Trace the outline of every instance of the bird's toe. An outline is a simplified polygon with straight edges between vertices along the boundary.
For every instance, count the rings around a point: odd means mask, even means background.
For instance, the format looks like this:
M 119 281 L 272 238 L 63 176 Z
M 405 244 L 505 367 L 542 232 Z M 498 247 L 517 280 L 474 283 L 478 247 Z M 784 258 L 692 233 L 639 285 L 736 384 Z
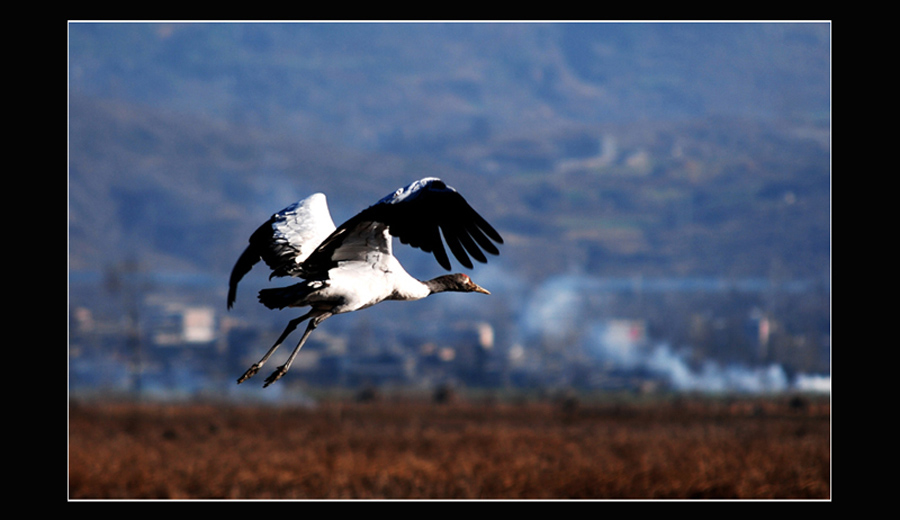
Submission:
M 285 366 L 280 366 L 265 380 L 265 384 L 262 386 L 265 388 L 279 379 L 285 374 L 287 370 L 286 370 Z
M 237 381 L 238 384 L 240 384 L 254 375 L 258 372 L 260 368 L 258 364 L 255 364 L 249 368 Z

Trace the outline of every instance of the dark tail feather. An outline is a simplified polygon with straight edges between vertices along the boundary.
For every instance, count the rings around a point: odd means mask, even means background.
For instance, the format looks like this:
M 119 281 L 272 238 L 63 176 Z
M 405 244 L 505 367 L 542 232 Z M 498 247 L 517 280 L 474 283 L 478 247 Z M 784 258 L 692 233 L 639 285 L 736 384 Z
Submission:
M 229 282 L 229 289 L 227 299 L 227 308 L 231 309 L 236 299 L 237 284 L 251 269 L 260 260 L 260 256 L 252 244 L 246 248 L 237 261 L 232 271 Z
M 305 300 L 310 293 L 323 286 L 325 282 L 317 281 L 308 281 L 281 288 L 264 289 L 259 292 L 259 300 L 262 304 L 271 309 L 282 309 L 286 307 L 293 306 L 297 307 L 306 305 Z

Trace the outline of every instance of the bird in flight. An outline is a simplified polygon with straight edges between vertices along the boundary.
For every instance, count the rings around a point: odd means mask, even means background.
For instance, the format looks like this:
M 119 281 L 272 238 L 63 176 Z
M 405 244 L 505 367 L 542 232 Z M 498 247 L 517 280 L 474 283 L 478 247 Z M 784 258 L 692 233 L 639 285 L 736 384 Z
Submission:
M 490 293 L 463 274 L 449 274 L 422 282 L 407 273 L 392 253 L 392 237 L 397 237 L 400 242 L 433 254 L 437 262 L 447 271 L 451 270 L 450 260 L 441 240 L 442 235 L 454 257 L 466 268 L 474 267 L 468 255 L 482 263 L 488 262 L 484 252 L 498 256 L 499 251 L 494 243 L 503 244 L 501 236 L 456 190 L 437 178 L 429 177 L 418 180 L 390 194 L 337 227 L 333 223 L 324 194 L 316 193 L 277 212 L 251 235 L 248 246 L 238 259 L 230 275 L 227 305 L 230 310 L 235 302 L 238 282 L 262 259 L 272 271 L 270 277 L 296 277 L 304 281 L 285 287 L 264 289 L 259 292 L 259 301 L 270 309 L 282 309 L 286 307 L 310 307 L 308 312 L 290 321 L 281 335 L 267 353 L 238 379 L 239 384 L 255 375 L 293 330 L 306 319 L 310 320 L 299 342 L 285 363 L 277 368 L 265 381 L 264 387 L 273 383 L 284 375 L 312 331 L 324 320 L 334 315 L 360 310 L 386 300 L 413 301 L 444 291 Z

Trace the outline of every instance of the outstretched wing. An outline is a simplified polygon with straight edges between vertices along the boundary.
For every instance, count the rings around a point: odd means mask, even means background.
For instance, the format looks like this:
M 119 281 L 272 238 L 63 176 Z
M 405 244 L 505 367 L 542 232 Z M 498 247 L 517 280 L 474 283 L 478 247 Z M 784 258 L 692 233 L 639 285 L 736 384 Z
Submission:
M 278 276 L 293 276 L 299 274 L 299 267 L 312 253 L 335 229 L 324 194 L 316 193 L 277 212 L 251 235 L 248 246 L 236 262 L 231 274 L 227 304 L 230 310 L 235 300 L 237 284 L 243 277 L 262 258 L 272 271 L 270 278 Z
M 497 231 L 469 205 L 467 201 L 453 188 L 436 178 L 424 178 L 398 190 L 366 209 L 337 228 L 316 250 L 303 265 L 303 270 L 309 272 L 322 272 L 334 266 L 338 260 L 348 258 L 346 248 L 359 249 L 360 236 L 366 235 L 379 240 L 379 247 L 390 247 L 380 242 L 391 238 L 382 232 L 385 225 L 390 234 L 397 237 L 400 242 L 433 254 L 438 263 L 446 270 L 451 270 L 451 264 L 441 239 L 442 235 L 452 253 L 461 264 L 471 269 L 473 265 L 468 255 L 483 263 L 487 261 L 484 252 L 496 255 L 500 253 L 494 243 L 502 244 L 503 240 Z

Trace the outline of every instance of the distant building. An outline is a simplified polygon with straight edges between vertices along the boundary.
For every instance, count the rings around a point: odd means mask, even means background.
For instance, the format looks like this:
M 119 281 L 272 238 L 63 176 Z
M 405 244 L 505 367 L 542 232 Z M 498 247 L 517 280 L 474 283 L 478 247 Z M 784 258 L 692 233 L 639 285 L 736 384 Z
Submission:
M 216 340 L 217 336 L 215 309 L 207 306 L 195 306 L 178 302 L 167 302 L 162 304 L 152 306 L 148 320 L 152 333 L 151 340 L 153 345 L 161 347 L 186 346 L 208 346 Z

